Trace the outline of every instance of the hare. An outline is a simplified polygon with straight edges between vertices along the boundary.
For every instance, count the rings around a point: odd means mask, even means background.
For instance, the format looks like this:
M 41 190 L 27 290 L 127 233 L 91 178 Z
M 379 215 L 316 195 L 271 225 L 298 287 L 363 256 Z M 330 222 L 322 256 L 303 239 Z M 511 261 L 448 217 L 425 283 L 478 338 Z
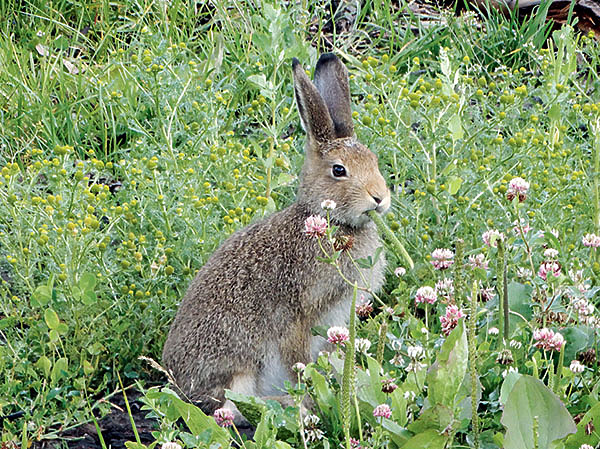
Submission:
M 330 221 L 338 227 L 338 235 L 349 236 L 349 253 L 354 259 L 372 256 L 381 245 L 376 227 L 366 214 L 369 210 L 384 213 L 390 206 L 390 193 L 379 170 L 377 156 L 354 138 L 347 68 L 333 53 L 321 55 L 316 66 L 313 85 L 296 58 L 292 62 L 295 96 L 302 124 L 307 134 L 306 153 L 296 202 L 287 208 L 234 233 L 212 255 L 189 286 L 176 315 L 163 350 L 163 363 L 187 397 L 200 403 L 200 407 L 209 414 L 223 405 L 225 389 L 251 395 L 266 396 L 279 395 L 285 380 L 296 379 L 291 369 L 296 362 L 309 363 L 327 343 L 324 338 L 311 336 L 311 327 L 318 325 L 343 325 L 347 321 L 353 289 L 339 274 L 336 268 L 318 260 L 322 255 L 317 239 L 304 234 L 305 219 L 312 215 L 325 215 L 320 203 L 331 199 L 338 205 L 330 213 Z M 359 270 L 345 252 L 340 258 L 341 269 L 347 279 L 375 290 L 380 288 L 384 279 L 385 260 L 381 256 L 372 268 Z M 238 418 L 242 419 L 233 405 L 227 402 Z

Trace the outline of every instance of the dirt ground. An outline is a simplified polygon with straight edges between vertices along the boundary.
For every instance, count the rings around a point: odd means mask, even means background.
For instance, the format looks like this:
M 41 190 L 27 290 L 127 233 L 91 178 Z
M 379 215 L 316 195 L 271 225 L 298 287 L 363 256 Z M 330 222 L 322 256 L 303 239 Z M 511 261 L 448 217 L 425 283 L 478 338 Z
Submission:
M 122 395 L 116 395 L 110 401 L 117 407 L 112 407 L 110 413 L 98 422 L 105 443 L 107 448 L 120 449 L 125 448 L 125 441 L 135 441 L 135 437 L 127 410 Z M 90 422 L 61 433 L 59 438 L 35 442 L 32 447 L 36 449 L 56 449 L 60 448 L 79 449 L 102 449 L 94 423 Z M 158 427 L 155 420 L 146 419 L 145 415 L 149 412 L 141 410 L 142 405 L 137 399 L 139 395 L 129 393 L 128 398 L 132 414 L 141 442 L 147 445 L 155 440 L 150 433 Z

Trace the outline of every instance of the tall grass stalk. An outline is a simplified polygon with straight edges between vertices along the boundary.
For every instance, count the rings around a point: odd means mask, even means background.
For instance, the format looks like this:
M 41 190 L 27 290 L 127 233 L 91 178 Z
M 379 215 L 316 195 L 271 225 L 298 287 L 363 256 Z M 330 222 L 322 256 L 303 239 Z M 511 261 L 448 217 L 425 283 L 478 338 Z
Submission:
M 356 302 L 358 287 L 355 283 L 352 297 L 349 324 L 349 340 L 346 345 L 343 371 L 342 390 L 342 419 L 345 437 L 346 449 L 351 449 L 350 435 L 351 415 L 351 397 L 353 393 L 355 381 L 355 342 L 356 336 L 355 315 Z

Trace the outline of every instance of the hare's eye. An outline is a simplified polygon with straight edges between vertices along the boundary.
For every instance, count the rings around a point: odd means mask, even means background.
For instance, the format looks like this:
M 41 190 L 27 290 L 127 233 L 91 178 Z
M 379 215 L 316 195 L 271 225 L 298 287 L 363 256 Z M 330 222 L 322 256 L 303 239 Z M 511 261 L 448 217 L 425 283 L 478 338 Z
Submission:
M 334 164 L 332 168 L 332 173 L 334 177 L 341 177 L 346 176 L 346 171 L 345 167 L 339 164 Z

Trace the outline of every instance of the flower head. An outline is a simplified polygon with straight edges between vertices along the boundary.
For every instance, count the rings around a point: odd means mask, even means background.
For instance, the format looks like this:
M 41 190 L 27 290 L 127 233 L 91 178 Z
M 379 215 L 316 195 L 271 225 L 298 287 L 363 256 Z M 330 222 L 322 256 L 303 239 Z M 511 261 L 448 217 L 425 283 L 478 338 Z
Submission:
M 492 327 L 488 329 L 488 333 L 489 335 L 493 335 L 495 336 L 499 334 L 499 329 L 496 327 Z
M 589 233 L 582 237 L 582 244 L 587 247 L 593 247 L 595 248 L 600 247 L 600 236 L 593 234 Z
M 394 271 L 394 275 L 398 277 L 404 276 L 406 273 L 406 269 L 402 267 L 397 267 Z
M 386 404 L 381 404 L 374 408 L 373 415 L 375 417 L 390 418 L 392 414 L 390 406 Z
M 407 348 L 407 355 L 412 359 L 422 359 L 425 355 L 425 351 L 423 347 L 421 346 L 410 346 L 408 347 Z
M 437 282 L 435 286 L 435 291 L 437 295 L 444 298 L 448 300 L 452 298 L 454 294 L 454 286 L 452 278 L 445 278 Z
M 326 218 L 317 215 L 313 215 L 308 217 L 305 221 L 305 226 L 304 233 L 310 237 L 321 237 L 325 235 L 328 225 Z
M 415 303 L 423 303 L 434 304 L 437 300 L 437 295 L 434 289 L 428 286 L 424 286 L 419 288 L 416 293 L 415 298 Z
M 367 339 L 360 338 L 356 338 L 358 339 L 355 339 L 355 348 L 356 352 L 361 353 L 367 355 L 369 349 L 370 349 L 371 345 L 371 341 Z
M 513 224 L 513 231 L 515 235 L 520 236 L 521 232 L 521 228 L 525 236 L 531 229 L 531 228 L 524 218 L 522 218 L 518 221 L 514 221 Z
M 481 254 L 474 255 L 470 255 L 468 258 L 468 263 L 470 267 L 474 269 L 478 268 L 486 270 L 488 269 L 489 263 L 486 258 L 484 254 L 480 253 Z
M 294 372 L 298 373 L 302 373 L 306 367 L 304 363 L 300 362 L 298 362 L 294 364 L 292 368 Z
M 506 195 L 508 200 L 511 201 L 516 197 L 518 197 L 520 203 L 521 202 L 525 201 L 530 184 L 522 178 L 518 177 L 514 177 L 509 183 L 507 193 Z
M 222 427 L 229 427 L 233 425 L 234 421 L 234 415 L 233 411 L 227 408 L 220 408 L 214 411 L 213 416 L 217 424 Z
M 318 426 L 320 419 L 317 415 L 309 414 L 304 417 L 303 423 L 304 425 L 304 430 L 306 442 L 308 443 L 323 439 L 324 433 L 320 428 L 319 430 Z
M 341 344 L 349 340 L 349 330 L 345 327 L 337 326 L 333 326 L 328 329 L 327 333 L 328 341 L 333 344 Z
M 382 378 L 381 383 L 382 384 L 381 389 L 383 393 L 390 394 L 398 388 L 397 384 L 392 380 L 394 379 L 383 379 Z
M 504 239 L 504 234 L 496 230 L 488 230 L 482 234 L 482 239 L 485 245 L 486 245 L 490 247 L 497 247 L 497 241 L 503 241 Z
M 182 449 L 182 447 L 179 443 L 175 442 L 166 442 L 161 445 L 161 449 Z
M 557 258 L 559 253 L 558 250 L 551 248 L 549 248 L 544 251 L 544 256 L 546 260 L 554 260 Z
M 585 366 L 581 364 L 582 363 L 577 360 L 573 360 L 570 364 L 569 368 L 573 373 L 578 374 L 582 373 L 585 370 Z
M 360 319 L 365 320 L 373 313 L 374 309 L 371 301 L 366 299 L 362 294 L 360 299 L 357 303 L 355 308 L 356 314 Z
M 321 208 L 326 211 L 331 211 L 335 209 L 336 207 L 336 202 L 330 199 L 328 199 L 321 202 Z
M 433 251 L 431 255 L 432 258 L 431 262 L 434 267 L 439 270 L 443 270 L 448 268 L 453 265 L 454 261 L 454 253 L 450 249 L 446 249 L 438 248 Z
M 546 282 L 548 275 L 552 275 L 555 277 L 559 277 L 561 274 L 561 267 L 559 263 L 555 261 L 543 261 L 538 271 L 538 276 L 542 278 Z
M 447 337 L 453 329 L 457 326 L 459 319 L 464 317 L 464 312 L 455 305 L 449 305 L 446 309 L 445 315 L 440 317 L 440 321 L 442 326 L 442 331 Z
M 533 331 L 533 338 L 536 342 L 534 344 L 535 347 L 545 350 L 551 350 L 560 351 L 565 343 L 564 337 L 559 333 L 547 328 L 544 328 Z

